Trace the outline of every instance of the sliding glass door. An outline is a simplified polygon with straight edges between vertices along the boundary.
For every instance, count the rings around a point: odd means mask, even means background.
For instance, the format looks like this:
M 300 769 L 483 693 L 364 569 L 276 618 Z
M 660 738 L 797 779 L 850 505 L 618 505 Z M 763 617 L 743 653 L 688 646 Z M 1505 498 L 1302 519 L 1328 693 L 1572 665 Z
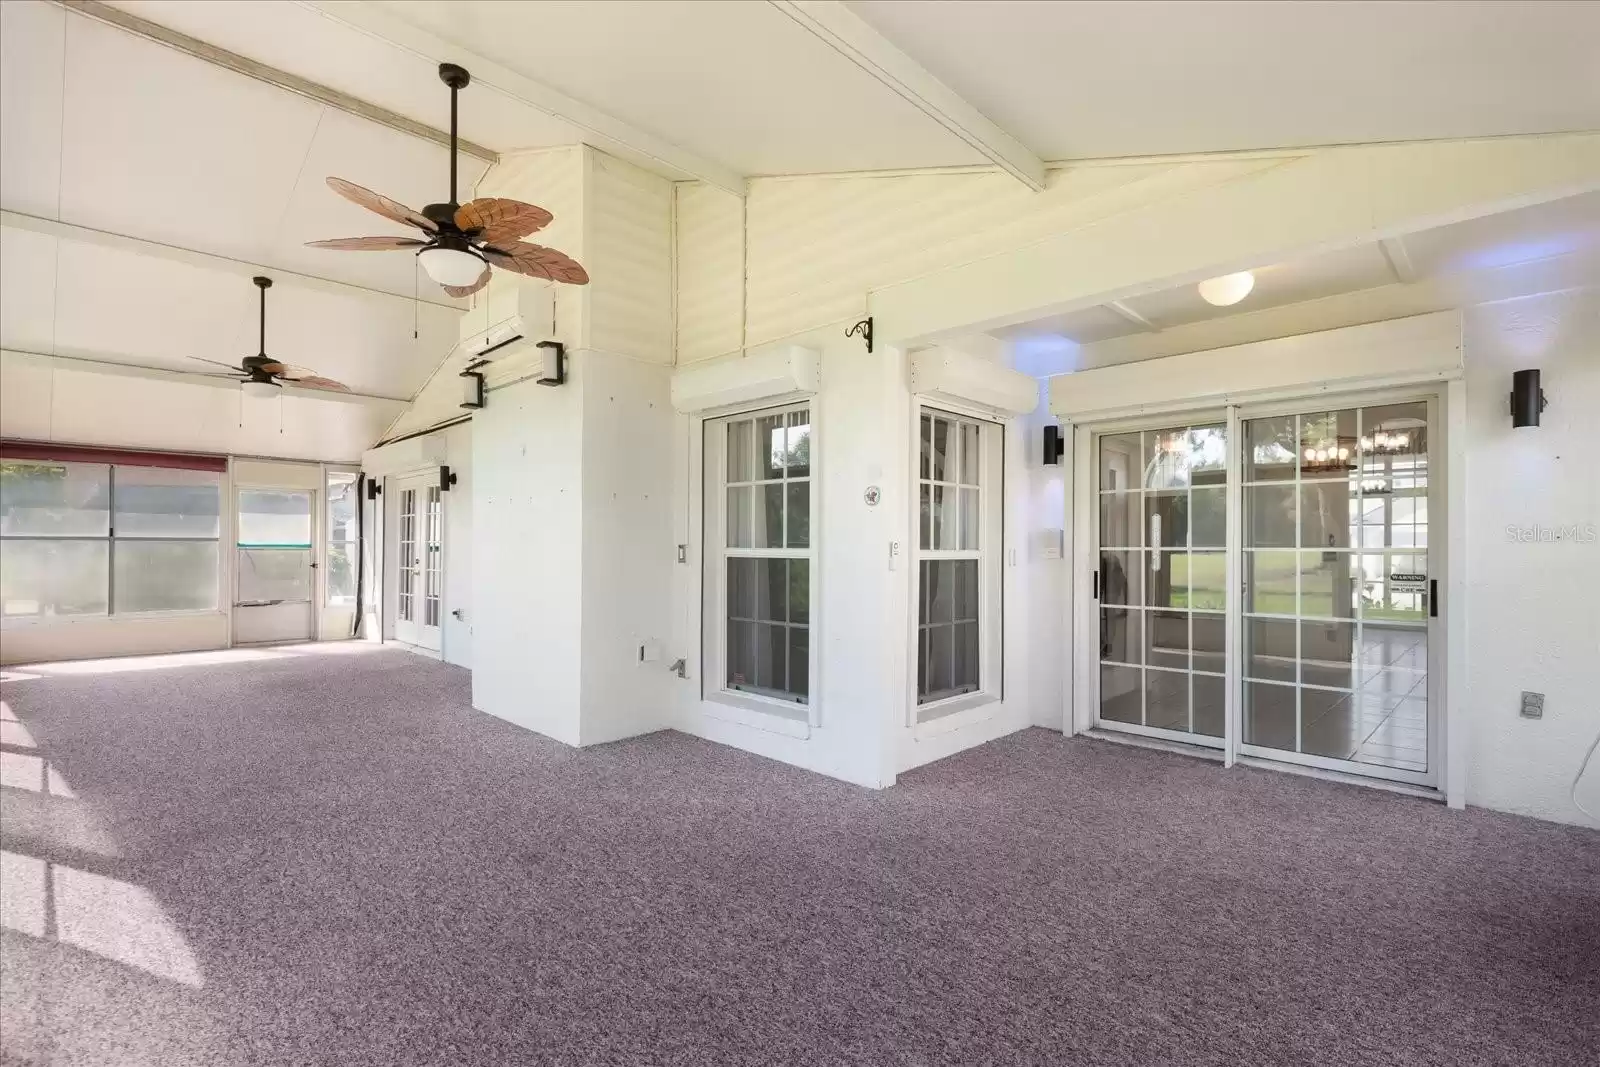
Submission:
M 1092 432 L 1097 570 L 1090 581 L 1098 617 L 1092 716 L 1097 727 L 1222 748 L 1230 752 L 1420 784 L 1437 781 L 1438 733 L 1429 679 L 1438 651 L 1428 537 L 1430 518 L 1439 514 L 1429 462 L 1439 401 L 1424 396 L 1324 407 L 1306 404 L 1254 410 L 1234 408 L 1211 418 Z
M 1430 479 L 1430 402 L 1423 400 L 1253 418 L 1244 420 L 1242 752 L 1411 781 L 1428 780 L 1433 763 L 1429 686 L 1431 573 L 1428 546 Z
M 1220 747 L 1225 725 L 1226 426 L 1217 422 L 1102 435 L 1098 440 L 1099 570 L 1096 581 L 1099 598 L 1099 718 L 1104 726 Z

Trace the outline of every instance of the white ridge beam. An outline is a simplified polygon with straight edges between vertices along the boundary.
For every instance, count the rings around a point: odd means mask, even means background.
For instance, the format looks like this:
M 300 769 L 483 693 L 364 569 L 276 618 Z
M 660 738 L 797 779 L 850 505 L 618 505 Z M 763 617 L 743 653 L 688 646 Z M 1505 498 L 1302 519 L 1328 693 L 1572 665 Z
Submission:
M 770 4 L 862 68 L 963 141 L 1035 191 L 1045 187 L 1045 162 L 838 0 L 769 0 Z
M 590 145 L 649 159 L 664 167 L 698 178 L 741 197 L 745 195 L 745 177 L 722 165 L 676 145 L 546 85 L 518 73 L 361 0 L 297 0 L 302 5 L 336 21 L 433 62 L 453 62 L 469 70 L 474 86 L 487 88 L 579 128 L 589 135 Z

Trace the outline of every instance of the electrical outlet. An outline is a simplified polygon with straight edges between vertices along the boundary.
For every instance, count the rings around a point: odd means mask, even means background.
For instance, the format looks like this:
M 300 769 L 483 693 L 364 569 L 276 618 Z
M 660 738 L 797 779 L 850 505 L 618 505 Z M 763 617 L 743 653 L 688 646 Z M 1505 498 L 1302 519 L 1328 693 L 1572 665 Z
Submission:
M 1522 691 L 1521 696 L 1520 715 L 1527 718 L 1540 719 L 1543 715 L 1545 696 L 1541 693 Z

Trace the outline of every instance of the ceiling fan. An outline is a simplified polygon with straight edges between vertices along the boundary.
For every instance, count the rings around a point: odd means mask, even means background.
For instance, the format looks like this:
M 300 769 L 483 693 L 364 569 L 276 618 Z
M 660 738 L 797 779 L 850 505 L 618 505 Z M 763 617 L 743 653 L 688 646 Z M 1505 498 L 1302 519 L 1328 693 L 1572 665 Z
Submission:
M 188 357 L 229 368 L 231 374 L 213 374 L 209 376 L 235 378 L 241 382 L 241 390 L 247 395 L 268 398 L 281 395 L 283 382 L 288 382 L 302 388 L 335 392 L 349 392 L 349 387 L 337 381 L 317 375 L 307 369 L 279 362 L 265 355 L 265 313 L 266 291 L 272 284 L 271 278 L 256 275 L 252 280 L 260 291 L 260 321 L 258 354 L 246 357 L 236 366 L 202 357 Z
M 590 281 L 582 265 L 558 250 L 519 240 L 551 223 L 553 214 L 541 207 L 505 198 L 481 198 L 460 205 L 456 199 L 457 173 L 457 95 L 470 81 L 469 72 L 456 64 L 441 63 L 438 76 L 451 90 L 450 201 L 427 205 L 419 212 L 359 185 L 337 177 L 327 177 L 327 184 L 339 195 L 386 218 L 421 230 L 427 239 L 386 236 L 343 238 L 309 242 L 308 247 L 363 251 L 413 249 L 424 270 L 453 297 L 475 294 L 489 282 L 491 265 L 531 277 L 578 285 Z

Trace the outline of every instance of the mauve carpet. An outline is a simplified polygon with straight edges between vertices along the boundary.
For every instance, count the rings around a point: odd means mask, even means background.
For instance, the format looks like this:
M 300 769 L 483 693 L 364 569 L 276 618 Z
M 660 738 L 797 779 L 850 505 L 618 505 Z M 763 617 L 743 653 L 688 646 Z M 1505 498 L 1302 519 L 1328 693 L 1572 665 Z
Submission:
M 350 652 L 290 651 L 242 662 L 84 673 L 11 670 L 7 683 L 2 1047 L 7 1064 L 539 1064 L 824 1065 L 1045 1064 L 1588 1065 L 1600 1062 L 1600 834 L 1319 781 L 1029 730 L 906 775 L 894 790 L 871 792 L 672 732 L 576 752 L 471 710 L 466 672 L 400 652 L 344 646 Z

